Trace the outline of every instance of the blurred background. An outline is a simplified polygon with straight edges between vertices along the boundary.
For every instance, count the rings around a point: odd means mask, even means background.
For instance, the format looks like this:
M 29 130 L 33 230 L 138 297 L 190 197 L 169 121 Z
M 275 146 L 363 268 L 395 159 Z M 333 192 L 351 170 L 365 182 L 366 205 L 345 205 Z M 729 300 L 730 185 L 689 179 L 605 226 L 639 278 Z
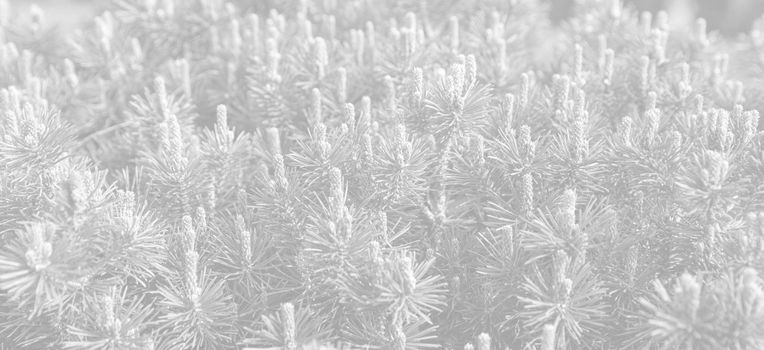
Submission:
M 624 4 L 635 7 L 642 11 L 656 12 L 663 9 L 669 12 L 672 24 L 679 28 L 689 28 L 696 17 L 701 17 L 707 20 L 709 30 L 718 30 L 722 35 L 732 36 L 749 30 L 753 22 L 761 17 L 764 12 L 764 0 L 621 0 Z M 561 20 L 574 11 L 576 0 L 549 0 L 553 7 L 551 17 L 556 20 Z
M 636 8 L 653 12 L 660 10 L 667 10 L 671 15 L 672 24 L 682 27 L 697 16 L 705 18 L 708 22 L 710 30 L 717 30 L 724 35 L 734 35 L 748 30 L 753 22 L 764 14 L 764 0 L 621 0 L 627 4 Z M 35 3 L 45 11 L 48 23 L 58 25 L 64 29 L 70 29 L 90 19 L 104 9 L 110 1 L 100 0 L 10 0 L 12 6 L 18 10 L 25 10 Z M 562 20 L 575 10 L 575 4 L 577 0 L 543 0 L 551 3 L 552 7 L 551 18 L 556 21 Z M 249 0 L 254 2 L 259 0 Z

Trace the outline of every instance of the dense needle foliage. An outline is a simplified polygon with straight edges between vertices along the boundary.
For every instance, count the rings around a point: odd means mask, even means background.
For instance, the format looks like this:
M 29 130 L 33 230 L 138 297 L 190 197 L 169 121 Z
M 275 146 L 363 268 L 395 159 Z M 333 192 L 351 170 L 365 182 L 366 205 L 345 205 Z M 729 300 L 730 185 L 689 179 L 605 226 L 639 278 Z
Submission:
M 764 345 L 764 136 L 759 129 L 759 110 L 764 108 L 764 24 L 734 41 L 708 33 L 701 18 L 694 28 L 673 29 L 666 13 L 638 13 L 614 0 L 578 0 L 575 14 L 558 26 L 549 24 L 546 4 L 535 0 L 317 0 L 311 1 L 119 0 L 82 30 L 67 35 L 45 25 L 45 14 L 34 8 L 29 21 L 21 20 L 0 0 L 0 349 L 305 349 L 322 347 L 410 350 L 445 348 L 574 350 L 581 349 L 763 349 Z

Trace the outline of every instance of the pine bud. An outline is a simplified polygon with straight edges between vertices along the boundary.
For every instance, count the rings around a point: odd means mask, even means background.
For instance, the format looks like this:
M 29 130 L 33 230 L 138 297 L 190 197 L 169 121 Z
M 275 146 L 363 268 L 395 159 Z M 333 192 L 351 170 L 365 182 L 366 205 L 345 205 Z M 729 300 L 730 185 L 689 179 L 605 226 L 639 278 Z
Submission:
M 481 134 L 474 134 L 469 140 L 473 158 L 479 167 L 482 167 L 485 163 L 485 141 Z
M 459 20 L 457 16 L 451 16 L 449 19 L 450 46 L 451 51 L 454 53 L 458 53 L 459 43 Z
M 183 154 L 183 141 L 179 124 L 175 114 L 169 116 L 167 121 L 168 135 L 168 142 L 166 150 L 168 158 L 168 160 L 175 170 L 179 170 L 186 166 L 186 160 Z
M 252 237 L 251 233 L 247 230 L 240 230 L 240 234 L 242 245 L 242 250 L 244 260 L 246 264 L 250 263 L 252 259 Z
M 392 336 L 393 342 L 392 346 L 393 350 L 406 350 L 406 343 L 407 339 L 402 324 L 402 320 L 398 316 L 398 320 L 394 322 L 392 332 Z
M 510 93 L 506 93 L 504 99 L 504 112 L 500 127 L 500 131 L 508 132 L 511 128 L 513 123 L 514 118 L 516 109 L 516 99 L 514 95 Z
M 529 173 L 525 173 L 522 177 L 522 209 L 526 216 L 528 216 L 532 213 L 534 196 L 533 189 L 533 176 Z
M 561 289 L 560 291 L 562 295 L 561 296 L 562 302 L 567 305 L 570 301 L 573 284 L 572 280 L 569 278 L 565 278 L 561 285 Z
M 16 135 L 20 132 L 19 127 L 18 112 L 19 114 L 19 99 L 18 92 L 14 87 L 10 87 L 7 89 L 0 90 L 0 102 L 3 106 L 0 106 L 0 117 L 4 117 L 5 124 L 4 125 L 4 133 L 7 137 L 11 137 L 11 135 Z
M 650 91 L 647 95 L 647 97 L 645 103 L 645 109 L 648 110 L 652 110 L 657 108 L 657 98 L 658 100 L 657 93 L 654 91 Z
M 322 143 L 326 143 L 327 141 L 327 129 L 326 124 L 318 122 L 314 127 L 314 138 L 316 142 L 318 147 L 322 147 Z
M 574 71 L 573 80 L 577 86 L 577 87 L 582 88 L 585 83 L 583 68 L 583 47 L 579 44 L 574 45 Z
M 322 113 L 322 96 L 320 90 L 317 88 L 313 88 L 311 91 L 311 105 L 309 113 L 308 122 L 314 125 L 321 122 L 323 120 Z
M 752 268 L 748 267 L 743 269 L 741 276 L 741 280 L 743 287 L 743 301 L 748 305 L 754 308 L 759 306 L 763 300 L 764 296 L 764 292 L 762 289 L 761 279 L 758 275 L 758 272 Z
M 35 271 L 41 271 L 48 267 L 51 263 L 50 259 L 52 252 L 52 244 L 48 240 L 47 236 L 48 236 L 47 232 L 50 228 L 48 225 L 39 223 L 28 227 L 32 235 L 32 246 L 28 248 L 25 254 L 25 259 L 27 266 L 31 268 Z
M 273 155 L 273 168 L 275 180 L 276 187 L 277 191 L 281 192 L 285 192 L 287 189 L 289 184 L 286 176 L 286 172 L 283 155 L 279 154 Z
M 347 244 L 352 237 L 353 231 L 353 217 L 348 208 L 344 206 L 339 218 L 340 230 L 339 238 L 343 244 Z
M 372 123 L 371 100 L 369 96 L 363 96 L 361 100 L 361 109 L 359 118 L 359 122 L 362 122 L 363 128 L 367 130 L 371 128 Z
M 259 56 L 260 44 L 260 39 L 261 35 L 260 30 L 260 17 L 255 13 L 251 13 L 246 16 L 246 22 L 245 24 L 246 28 L 245 32 L 246 36 L 248 52 L 250 56 L 255 57 Z
M 270 127 L 266 129 L 266 139 L 268 147 L 268 151 L 272 154 L 281 154 L 281 143 L 279 129 L 275 127 Z
M 416 22 L 416 16 L 411 12 L 406 14 L 406 19 L 409 25 L 405 28 L 402 28 L 400 32 L 401 32 L 404 42 L 404 52 L 407 58 L 411 57 L 418 47 L 418 28 Z
M 115 195 L 114 210 L 114 216 L 118 221 L 123 226 L 127 227 L 132 219 L 135 213 L 135 194 L 131 191 L 117 190 Z
M 641 13 L 640 23 L 642 26 L 643 33 L 646 35 L 650 34 L 652 30 L 652 14 L 646 11 Z
M 745 144 L 751 141 L 757 132 L 760 118 L 759 112 L 755 110 L 743 112 L 743 143 Z
M 211 26 L 208 28 L 208 32 L 210 43 L 210 51 L 213 53 L 219 53 L 222 51 L 222 47 L 220 35 L 219 31 L 217 26 Z
M 366 41 L 368 48 L 370 59 L 370 63 L 374 64 L 375 60 L 376 52 L 376 37 L 374 25 L 371 21 L 367 21 L 365 26 L 366 28 Z
M 133 64 L 138 65 L 144 60 L 144 54 L 140 42 L 137 38 L 132 38 L 130 41 L 130 52 L 132 57 L 131 57 Z
M 196 226 L 197 230 L 199 230 L 203 232 L 207 229 L 207 213 L 205 209 L 200 206 L 196 208 L 195 216 L 196 220 Z
M 115 321 L 117 321 L 115 313 L 115 295 L 116 291 L 113 286 L 102 296 L 103 312 L 104 310 L 103 320 L 105 321 L 105 325 L 107 329 L 112 329 L 115 325 Z
M 690 79 L 691 69 L 690 65 L 686 62 L 683 62 L 680 66 L 682 77 L 682 82 L 688 85 L 691 83 Z
M 157 76 L 154 81 L 154 89 L 157 97 L 157 101 L 160 109 L 161 116 L 163 120 L 168 120 L 170 116 L 168 95 L 167 93 L 165 81 L 161 76 Z
M 729 113 L 725 110 L 719 110 L 717 116 L 717 124 L 715 128 L 717 140 L 719 141 L 719 145 L 722 150 L 728 149 L 729 145 L 729 141 L 728 137 L 729 131 Z
M 572 188 L 564 191 L 560 198 L 558 200 L 558 216 L 557 220 L 565 235 L 570 235 L 576 223 L 576 214 L 575 216 L 577 197 L 576 192 Z
M 530 127 L 527 125 L 522 125 L 519 130 L 517 136 L 517 140 L 520 146 L 520 150 L 525 156 L 529 158 L 534 155 L 529 154 L 531 145 L 532 144 L 531 131 Z
M 0 63 L 7 65 L 14 61 L 18 61 L 20 57 L 19 53 L 18 48 L 14 43 L 10 42 L 11 43 L 0 43 Z
M 394 115 L 397 109 L 396 96 L 396 89 L 395 84 L 392 78 L 388 74 L 384 78 L 384 83 L 386 92 L 387 106 L 387 110 Z
M 681 150 L 683 139 L 682 135 L 679 131 L 675 130 L 671 133 L 670 144 L 670 146 L 672 150 L 677 151 Z
M 734 81 L 733 84 L 733 92 L 732 94 L 734 103 L 743 103 L 745 99 L 744 96 L 744 86 L 742 81 Z
M 465 81 L 465 63 L 456 63 L 451 66 L 451 76 L 453 79 L 453 84 L 449 90 L 450 95 L 452 101 L 456 100 L 458 97 L 462 96 L 462 92 L 464 91 Z M 463 58 L 465 56 L 459 56 Z M 466 61 L 466 58 L 463 59 Z
M 530 95 L 530 77 L 526 72 L 521 75 L 521 83 L 519 104 L 518 108 L 526 109 L 530 106 L 528 106 Z
M 597 36 L 598 50 L 598 57 L 597 66 L 599 74 L 604 74 L 605 60 L 605 53 L 608 48 L 607 43 L 607 38 L 604 33 Z
M 690 66 L 685 62 L 680 65 L 682 77 L 681 81 L 679 81 L 678 86 L 678 90 L 679 96 L 683 99 L 690 95 L 692 91 L 692 88 L 690 80 Z
M 465 70 L 465 90 L 471 86 L 476 83 L 477 75 L 477 66 L 476 59 L 474 55 L 469 55 L 466 57 Z
M 379 266 L 383 258 L 382 259 L 382 254 L 381 247 L 379 242 L 375 240 L 372 240 L 369 244 L 368 252 L 369 254 L 369 260 L 373 265 L 378 266 Z
M 726 78 L 728 70 L 729 56 L 723 53 L 721 54 L 717 54 L 714 58 L 714 65 L 712 75 L 712 79 L 715 83 L 719 84 Z
M 338 73 L 337 94 L 337 98 L 338 102 L 343 103 L 347 102 L 347 70 L 343 67 L 339 67 L 337 71 Z
M 163 0 L 162 2 L 161 0 L 162 9 L 161 9 L 167 17 L 167 18 L 171 18 L 174 17 L 175 13 L 175 0 Z
M 247 192 L 244 188 L 240 188 L 236 191 L 235 202 L 238 207 L 238 210 L 243 211 L 247 211 L 248 196 Z M 256 167 L 256 171 L 260 177 L 264 177 L 268 176 L 268 171 L 267 166 L 263 161 L 259 161 Z M 244 225 L 244 221 L 235 223 Z M 278 172 L 277 170 L 274 170 L 274 174 Z M 242 228 L 245 226 L 241 226 Z
M 325 74 L 325 70 L 328 63 L 328 55 L 326 43 L 324 39 L 320 37 L 317 37 L 314 42 L 313 48 L 313 52 L 314 56 L 316 73 L 318 79 L 322 79 Z
M 364 32 L 361 30 L 350 29 L 350 46 L 354 49 L 355 59 L 359 66 L 363 65 L 364 61 L 365 51 L 365 45 L 366 47 Z
M 647 133 L 648 142 L 651 143 L 657 135 L 660 123 L 661 116 L 661 112 L 657 108 L 653 108 L 645 111 L 645 118 L 648 120 Z
M 378 235 L 382 238 L 383 242 L 389 242 L 388 222 L 388 218 L 386 212 L 382 211 L 378 211 L 377 216 L 378 228 L 377 226 Z
M 74 64 L 71 60 L 65 58 L 64 63 L 64 74 L 66 81 L 70 87 L 75 88 L 79 85 L 79 81 Z
M 701 94 L 696 94 L 694 100 L 694 112 L 697 116 L 701 116 L 703 114 L 704 104 L 704 98 Z
M 67 181 L 70 194 L 69 200 L 75 213 L 79 212 L 88 208 L 89 204 L 89 198 L 90 192 L 88 187 L 86 176 L 90 174 L 84 174 L 79 171 L 70 171 L 68 180 Z
M 334 42 L 336 39 L 336 27 L 337 29 L 336 21 L 336 17 L 333 15 L 329 15 L 326 19 L 326 30 L 328 37 L 329 42 Z
M 266 41 L 266 62 L 267 66 L 266 73 L 269 80 L 273 83 L 277 84 L 281 82 L 281 77 L 279 73 L 279 64 L 281 59 L 281 55 L 278 50 L 278 46 L 276 40 L 273 38 L 268 38 Z
M 396 125 L 394 140 L 394 148 L 396 160 L 399 166 L 403 167 L 408 159 L 406 155 L 407 141 L 407 132 L 405 126 L 401 124 Z
M 573 140 L 574 158 L 575 162 L 581 164 L 588 154 L 589 142 L 586 127 L 587 127 L 586 123 L 588 118 L 588 112 L 583 112 L 583 114 L 574 121 L 573 126 Z
M 284 340 L 284 346 L 285 350 L 296 350 L 297 348 L 296 337 L 296 327 L 295 312 L 293 304 L 289 303 L 283 303 L 280 310 L 283 330 Z
M 371 136 L 368 132 L 364 132 L 362 136 L 361 145 L 360 158 L 359 167 L 365 171 L 369 171 L 373 165 L 373 149 Z
M 344 105 L 343 114 L 343 120 L 350 130 L 354 130 L 355 128 L 355 118 L 356 120 L 355 112 L 355 108 L 353 104 L 351 103 L 347 103 Z
M 199 295 L 201 291 L 198 284 L 197 269 L 198 271 L 198 261 L 199 257 L 196 251 L 191 250 L 185 252 L 185 257 L 184 276 L 189 295 L 189 299 L 191 299 L 194 304 L 198 303 Z
M 709 41 L 707 35 L 707 21 L 703 18 L 697 18 L 695 25 L 695 38 L 700 46 L 703 48 L 707 47 L 709 45 Z
M 243 42 L 241 35 L 240 22 L 235 18 L 231 18 L 229 25 L 230 29 L 229 34 L 229 44 L 230 48 L 229 50 L 236 58 L 240 55 L 242 50 Z
M 570 79 L 567 75 L 559 76 L 556 75 L 553 79 L 553 84 L 554 106 L 555 110 L 564 110 L 567 103 L 569 97 L 570 83 Z
M 478 350 L 491 350 L 491 338 L 489 334 L 485 333 L 481 333 L 478 337 Z
M 613 81 L 614 61 L 614 50 L 610 49 L 605 50 L 604 67 L 604 81 L 605 85 L 611 85 Z
M 711 224 L 706 226 L 705 230 L 706 238 L 705 236 L 706 241 L 708 244 L 708 246 L 714 246 L 716 241 L 717 235 L 717 233 L 719 230 L 718 224 Z
M 405 16 L 406 16 L 406 21 L 408 29 L 415 33 L 417 32 L 418 28 L 416 14 L 412 12 L 407 12 Z
M 34 109 L 31 103 L 25 102 L 20 111 L 20 115 L 17 116 L 17 122 L 19 123 L 20 133 L 26 138 L 34 140 L 34 144 L 37 144 L 43 131 L 43 127 L 36 116 Z
M 283 14 L 278 13 L 277 9 L 271 9 L 269 13 L 269 17 L 266 21 L 266 25 L 268 28 L 269 36 L 278 39 L 280 39 L 285 32 L 286 26 L 286 20 Z
M 541 350 L 556 350 L 556 328 L 554 324 L 546 324 L 543 328 Z
M 640 86 L 642 91 L 645 92 L 649 90 L 650 86 L 650 68 L 651 64 L 650 60 L 648 56 L 642 56 L 640 59 Z
M 716 151 L 708 150 L 705 153 L 706 157 L 708 160 L 708 169 L 710 178 L 709 180 L 712 186 L 721 186 L 722 182 L 726 176 L 729 169 L 729 165 L 728 160 L 724 158 L 724 154 Z
M 236 230 L 240 233 L 246 231 L 247 229 L 245 220 L 243 216 L 239 214 L 237 214 L 235 218 L 234 223 Z
M 417 67 L 413 69 L 414 76 L 412 80 L 414 94 L 417 95 L 416 102 L 420 103 L 425 96 L 425 87 L 424 80 L 423 71 L 421 67 Z
M 194 229 L 192 220 L 190 216 L 184 215 L 182 219 L 182 230 L 181 235 L 183 247 L 184 251 L 188 251 L 195 250 L 196 240 L 196 232 Z
M 400 51 L 400 55 L 402 55 L 404 60 L 409 60 L 411 57 L 415 49 L 415 34 L 408 28 L 403 28 L 399 29 L 394 29 L 392 35 L 394 42 L 399 43 Z
M 693 319 L 696 315 L 700 305 L 700 297 L 701 287 L 696 278 L 685 272 L 680 278 L 677 287 L 677 294 L 686 302 Z
M 408 295 L 412 295 L 414 293 L 417 283 L 416 278 L 414 273 L 413 264 L 412 258 L 408 256 L 403 256 L 399 258 L 398 264 L 404 277 L 403 286 L 404 294 Z
M 216 115 L 215 134 L 218 139 L 219 143 L 224 147 L 224 150 L 228 150 L 231 146 L 233 141 L 234 136 L 233 131 L 229 130 L 227 112 L 226 106 L 221 104 L 217 106 L 216 111 Z
M 100 47 L 100 48 L 107 57 L 111 57 L 112 52 L 111 51 L 113 34 L 113 29 L 111 21 L 109 15 L 108 17 L 105 12 L 104 16 L 96 17 L 94 21 L 95 23 L 96 33 Z
M 11 8 L 10 3 L 6 0 L 0 0 L 0 28 L 7 26 L 10 20 Z M 3 30 L 0 30 L 0 43 L 3 43 L 3 34 Z
M 656 28 L 661 30 L 662 31 L 666 31 L 670 30 L 669 17 L 667 12 L 662 10 L 658 12 L 656 16 L 655 21 Z
M 344 207 L 345 203 L 344 185 L 344 181 L 342 175 L 341 170 L 335 167 L 332 167 L 329 172 L 329 196 L 332 201 L 333 205 L 334 213 L 340 213 L 340 209 Z
M 575 118 L 579 119 L 583 118 L 586 112 L 586 94 L 583 89 L 575 88 L 574 90 L 575 94 L 574 99 L 574 109 L 575 115 L 574 113 Z

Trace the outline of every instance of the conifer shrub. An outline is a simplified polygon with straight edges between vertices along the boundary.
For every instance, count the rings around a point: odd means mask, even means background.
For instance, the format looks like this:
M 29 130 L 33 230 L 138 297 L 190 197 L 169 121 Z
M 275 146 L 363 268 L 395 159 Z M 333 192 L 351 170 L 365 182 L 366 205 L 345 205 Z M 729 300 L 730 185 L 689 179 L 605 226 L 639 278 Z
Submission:
M 27 22 L 0 0 L 0 349 L 438 349 L 723 349 L 764 349 L 764 134 L 760 131 L 759 110 L 764 107 L 764 22 L 739 39 L 718 37 L 699 18 L 694 28 L 673 28 L 666 13 L 639 13 L 615 0 L 578 0 L 575 14 L 557 27 L 549 23 L 546 3 L 534 0 L 488 1 L 435 0 L 315 1 L 120 0 L 76 33 L 61 33 L 45 24 L 46 14 L 35 9 Z

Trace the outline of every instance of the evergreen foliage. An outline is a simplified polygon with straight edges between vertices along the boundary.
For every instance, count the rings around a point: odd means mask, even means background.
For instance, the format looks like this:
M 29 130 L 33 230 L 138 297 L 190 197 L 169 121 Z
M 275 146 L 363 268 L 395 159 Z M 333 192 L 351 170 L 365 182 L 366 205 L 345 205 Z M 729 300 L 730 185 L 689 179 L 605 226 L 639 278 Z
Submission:
M 764 138 L 758 117 L 763 101 L 764 21 L 739 39 L 725 39 L 708 32 L 701 18 L 693 29 L 672 29 L 666 13 L 638 13 L 615 0 L 578 0 L 575 15 L 555 28 L 542 1 L 386 0 L 315 1 L 119 0 L 84 28 L 68 37 L 45 25 L 45 15 L 36 10 L 30 23 L 17 19 L 0 0 L 0 349 L 308 349 L 329 348 L 417 350 L 432 349 L 750 349 L 764 349 Z

